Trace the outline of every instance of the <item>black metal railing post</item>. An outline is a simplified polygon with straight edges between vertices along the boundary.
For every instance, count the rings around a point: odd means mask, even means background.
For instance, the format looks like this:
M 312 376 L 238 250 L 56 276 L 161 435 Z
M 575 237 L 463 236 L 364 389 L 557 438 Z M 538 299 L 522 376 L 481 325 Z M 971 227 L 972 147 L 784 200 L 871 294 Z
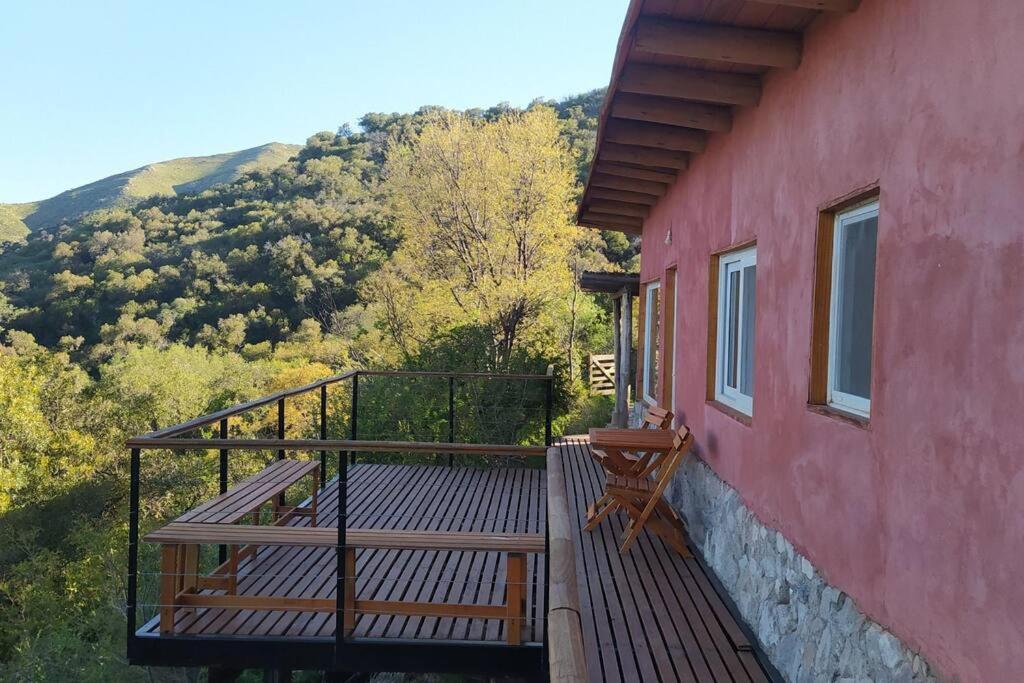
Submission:
M 455 375 L 449 375 L 448 408 L 448 443 L 455 443 Z M 448 461 L 448 465 L 450 468 L 453 464 L 453 454 L 449 452 Z
M 286 426 L 285 423 L 285 398 L 281 397 L 278 401 L 277 406 L 278 419 L 277 417 L 277 438 L 282 441 L 285 437 Z M 278 449 L 278 459 L 285 459 L 285 453 L 284 449 Z
M 549 366 L 545 383 L 545 446 L 551 446 L 552 442 L 552 415 L 553 393 L 553 385 L 554 379 L 553 372 L 553 368 Z
M 320 432 L 320 440 L 327 440 L 327 385 L 325 384 L 320 387 L 320 418 L 319 422 Z M 326 482 L 327 456 L 327 450 L 320 450 L 320 488 L 324 489 Z
M 358 400 L 359 374 L 357 371 L 352 378 L 352 400 L 351 404 L 350 437 L 353 441 L 358 439 L 358 428 L 357 424 L 358 412 Z M 354 450 L 349 453 L 350 464 L 356 464 L 356 453 Z
M 277 437 L 280 441 L 285 439 L 286 426 L 285 421 L 285 398 L 283 397 L 278 400 L 277 407 L 278 418 L 277 421 Z M 286 503 L 286 496 L 284 492 L 281 492 L 278 497 L 278 505 L 283 507 Z M 277 453 L 278 460 L 283 460 L 285 457 L 285 449 L 279 449 Z
M 347 503 L 348 458 L 344 451 L 339 451 L 338 456 L 337 515 L 336 588 L 335 641 L 335 659 L 336 665 L 340 663 L 342 649 L 345 638 L 345 628 L 346 580 L 347 576 L 346 559 Z
M 136 631 L 138 582 L 139 524 L 140 456 L 141 449 L 131 448 L 130 473 L 128 569 L 127 602 L 126 606 L 127 616 L 127 639 L 130 655 L 132 650 Z
M 219 454 L 219 493 L 222 495 L 226 493 L 228 488 L 228 449 L 220 449 Z M 219 424 L 219 437 L 222 439 L 228 439 L 228 418 L 222 418 Z M 219 564 L 223 564 L 227 559 L 227 547 L 224 545 L 220 545 L 218 550 Z

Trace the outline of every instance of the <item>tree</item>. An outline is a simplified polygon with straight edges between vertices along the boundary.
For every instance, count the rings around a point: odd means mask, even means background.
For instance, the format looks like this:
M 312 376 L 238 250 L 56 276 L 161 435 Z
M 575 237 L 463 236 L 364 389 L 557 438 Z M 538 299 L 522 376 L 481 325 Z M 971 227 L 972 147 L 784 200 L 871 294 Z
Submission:
M 504 111 L 487 121 L 449 112 L 440 113 L 407 143 L 394 146 L 388 155 L 386 188 L 403 241 L 389 268 L 369 282 L 363 294 L 379 310 L 381 325 L 391 333 L 393 341 L 409 354 L 429 335 L 466 323 L 483 323 L 491 332 L 491 362 L 495 368 L 506 367 L 516 348 L 556 322 L 545 318 L 552 303 L 565 299 L 571 288 L 571 273 L 565 258 L 579 235 L 570 220 L 574 188 L 572 156 L 559 136 L 559 122 L 552 108 L 538 106 L 526 112 Z

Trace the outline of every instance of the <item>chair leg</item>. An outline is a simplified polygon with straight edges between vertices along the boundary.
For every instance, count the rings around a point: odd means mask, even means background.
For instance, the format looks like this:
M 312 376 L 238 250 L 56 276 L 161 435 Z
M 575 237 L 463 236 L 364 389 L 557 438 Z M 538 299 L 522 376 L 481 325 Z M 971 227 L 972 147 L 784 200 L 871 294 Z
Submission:
M 588 509 L 587 517 L 588 521 L 584 528 L 587 531 L 591 531 L 595 528 L 613 511 L 619 507 L 617 502 L 610 494 L 605 494 Z
M 633 523 L 632 528 L 623 543 L 619 552 L 623 554 L 627 553 L 650 516 L 653 512 L 659 499 L 652 497 L 647 503 L 639 516 L 632 520 Z
M 657 503 L 657 512 L 670 524 L 680 532 L 684 530 L 685 526 L 675 510 L 667 503 L 663 500 L 659 500 Z
M 660 517 L 650 519 L 647 523 L 648 530 L 663 540 L 667 545 L 685 558 L 691 558 L 692 556 L 684 540 L 682 533 L 669 522 Z

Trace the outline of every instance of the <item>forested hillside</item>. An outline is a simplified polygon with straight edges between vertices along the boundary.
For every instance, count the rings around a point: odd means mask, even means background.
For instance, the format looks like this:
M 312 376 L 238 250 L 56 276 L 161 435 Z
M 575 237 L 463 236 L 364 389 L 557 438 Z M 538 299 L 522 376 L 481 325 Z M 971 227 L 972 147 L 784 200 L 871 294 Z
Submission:
M 23 681 L 198 681 L 196 671 L 137 669 L 125 662 L 128 459 L 124 438 L 356 367 L 534 373 L 555 366 L 555 433 L 607 416 L 607 406 L 586 395 L 579 376 L 586 351 L 605 351 L 611 342 L 607 303 L 578 290 L 579 270 L 634 266 L 635 248 L 622 234 L 578 229 L 572 219 L 582 171 L 592 150 L 600 91 L 560 101 L 455 113 L 430 106 L 411 114 L 366 114 L 357 130 L 317 133 L 285 164 L 183 196 L 152 198 L 132 207 L 101 211 L 2 247 L 0 265 L 0 679 Z M 217 488 L 216 452 L 156 453 L 144 460 L 140 527 L 151 530 Z M 379 407 L 388 437 L 403 438 L 436 427 L 438 410 L 413 387 L 386 390 L 393 402 Z M 486 436 L 489 425 L 508 429 L 511 413 L 503 405 L 484 406 L 491 389 L 466 401 L 459 432 Z M 300 433 L 315 423 L 316 406 L 289 402 L 287 423 Z M 231 422 L 239 436 L 274 437 L 272 417 Z M 503 394 L 536 429 L 543 435 L 543 424 L 527 414 L 523 395 Z M 234 453 L 232 473 L 261 465 Z
M 314 321 L 324 332 L 353 336 L 358 284 L 390 257 L 398 241 L 381 187 L 385 153 L 439 113 L 434 107 L 408 115 L 367 114 L 361 121 L 361 132 L 318 133 L 290 161 L 271 171 L 255 171 L 232 183 L 177 197 L 150 199 L 133 208 L 99 212 L 77 221 L 33 234 L 25 245 L 9 245 L 0 256 L 0 293 L 11 305 L 0 321 L 12 331 L 14 343 L 29 344 L 29 335 L 44 346 L 69 350 L 75 358 L 94 365 L 133 345 L 158 345 L 173 341 L 239 349 L 247 344 L 276 343 L 295 333 L 304 321 Z M 554 103 L 563 136 L 580 170 L 590 154 L 600 91 Z M 611 232 L 597 249 L 616 262 L 632 257 L 627 241 Z M 493 119 L 509 109 L 502 107 L 466 113 L 470 118 Z
M 218 184 L 232 181 L 249 172 L 273 169 L 286 161 L 299 150 L 299 146 L 276 143 L 270 143 L 258 147 L 234 152 L 205 156 L 180 158 L 151 164 L 105 178 L 68 190 L 48 199 L 29 203 L 0 205 L 0 241 L 21 239 L 31 231 L 54 227 L 100 209 L 132 206 L 142 199 L 157 195 L 170 196 L 198 192 Z

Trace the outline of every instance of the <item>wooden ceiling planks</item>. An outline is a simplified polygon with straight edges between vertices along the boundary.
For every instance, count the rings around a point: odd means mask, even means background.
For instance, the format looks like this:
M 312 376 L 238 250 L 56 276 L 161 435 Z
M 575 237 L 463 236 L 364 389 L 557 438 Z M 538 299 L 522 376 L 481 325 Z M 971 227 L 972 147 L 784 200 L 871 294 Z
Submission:
M 727 107 L 685 100 L 620 92 L 612 100 L 611 117 L 618 119 L 626 119 L 650 122 L 709 131 L 725 132 L 731 128 L 731 110 Z
M 794 69 L 799 66 L 802 50 L 802 37 L 797 33 L 704 24 L 647 17 L 641 17 L 637 23 L 633 49 L 639 52 L 724 62 L 754 66 Z
M 759 78 L 743 74 L 735 74 L 662 65 L 640 64 L 628 64 L 624 68 L 618 83 L 617 93 L 630 93 L 718 104 L 752 106 L 759 102 L 761 93 L 761 82 Z
M 853 12 L 860 0 L 631 0 L 620 37 L 611 82 L 601 111 L 597 147 L 577 217 L 579 224 L 638 233 L 647 214 L 694 155 L 703 152 L 708 134 L 725 134 L 730 130 L 734 108 L 756 106 L 760 99 L 762 74 L 772 68 L 796 69 L 802 57 L 802 32 L 823 12 Z

